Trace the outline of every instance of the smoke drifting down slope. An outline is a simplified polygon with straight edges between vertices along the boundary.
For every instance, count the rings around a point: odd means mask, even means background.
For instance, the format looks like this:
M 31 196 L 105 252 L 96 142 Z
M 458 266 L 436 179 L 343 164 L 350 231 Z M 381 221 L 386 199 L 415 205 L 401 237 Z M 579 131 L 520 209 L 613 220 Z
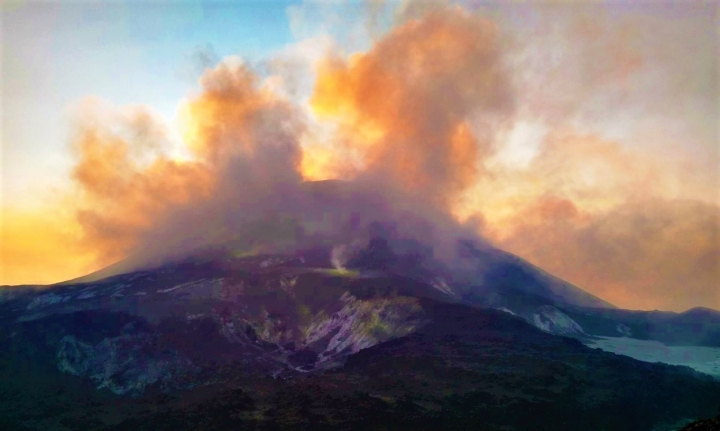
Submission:
M 718 281 L 720 211 L 715 203 L 676 199 L 662 178 L 666 163 L 621 148 L 612 141 L 558 122 L 547 94 L 529 91 L 526 71 L 518 66 L 518 51 L 497 22 L 459 7 L 445 7 L 402 20 L 367 51 L 348 56 L 331 50 L 316 66 L 316 80 L 308 107 L 277 90 L 278 76 L 264 76 L 238 58 L 228 57 L 202 75 L 198 92 L 182 104 L 179 117 L 182 147 L 178 149 L 174 132 L 145 107 L 114 109 L 92 99 L 82 105 L 73 140 L 78 159 L 73 175 L 79 187 L 77 218 L 84 232 L 83 244 L 108 264 L 130 256 L 135 266 L 152 264 L 209 247 L 228 247 L 239 253 L 286 251 L 319 244 L 353 247 L 379 234 L 413 239 L 431 247 L 434 255 L 450 263 L 456 256 L 456 238 L 493 242 L 615 303 L 638 307 L 687 308 L 699 302 L 720 308 Z M 500 163 L 509 132 L 520 128 L 531 117 L 553 129 L 539 138 L 536 154 L 521 168 Z M 632 69 L 623 66 L 622 85 L 632 85 L 632 74 L 642 70 L 643 51 Z M 346 182 L 310 186 L 304 180 L 339 178 Z M 701 208 L 702 216 L 686 217 L 694 209 Z M 371 225 L 392 231 L 378 234 Z

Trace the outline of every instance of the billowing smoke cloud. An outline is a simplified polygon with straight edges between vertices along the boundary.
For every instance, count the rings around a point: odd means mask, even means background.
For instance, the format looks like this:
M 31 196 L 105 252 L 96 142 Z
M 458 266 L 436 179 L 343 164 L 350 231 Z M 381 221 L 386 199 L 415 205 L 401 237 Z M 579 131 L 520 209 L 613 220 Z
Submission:
M 316 115 L 340 122 L 340 142 L 362 161 L 364 179 L 398 187 L 405 194 L 421 194 L 427 200 L 443 207 L 477 179 L 479 162 L 488 150 L 490 143 L 478 139 L 469 121 L 472 115 L 489 116 L 508 111 L 512 106 L 509 82 L 503 66 L 499 41 L 499 30 L 493 22 L 470 14 L 460 9 L 447 9 L 431 13 L 421 20 L 411 20 L 396 29 L 385 38 L 378 41 L 370 52 L 354 55 L 347 59 L 329 59 L 321 66 L 311 105 Z
M 169 137 L 157 121 L 141 108 L 103 116 L 98 120 L 88 120 L 96 110 L 83 109 L 83 118 L 75 140 L 80 158 L 73 175 L 83 190 L 82 207 L 77 216 L 85 229 L 87 246 L 102 250 L 110 260 L 126 256 L 151 255 L 164 252 L 181 253 L 223 237 L 241 221 L 262 216 L 265 211 L 281 208 L 280 202 L 302 181 L 297 168 L 301 151 L 296 140 L 302 126 L 292 105 L 277 98 L 262 86 L 255 74 L 238 59 L 230 58 L 205 73 L 200 81 L 201 93 L 182 106 L 183 138 L 190 154 L 187 160 L 173 160 L 161 150 L 169 145 Z
M 78 124 L 74 143 L 79 159 L 73 173 L 74 178 L 81 187 L 81 201 L 77 216 L 79 222 L 84 230 L 86 243 L 89 248 L 100 252 L 100 259 L 112 261 L 123 258 L 138 244 L 143 235 L 155 228 L 157 224 L 174 206 L 194 201 L 200 196 L 208 194 L 210 186 L 214 179 L 207 166 L 200 163 L 181 163 L 174 161 L 159 153 L 168 138 L 167 134 L 146 108 L 127 109 L 115 112 L 96 101 L 88 100 L 81 107 L 82 123 Z
M 488 174 L 469 192 L 470 208 L 482 210 L 486 221 L 485 235 L 499 246 L 517 254 L 599 296 L 621 306 L 643 309 L 653 308 L 679 310 L 698 305 L 720 308 L 720 258 L 718 254 L 720 159 L 717 122 L 719 93 L 716 21 L 718 6 L 706 4 L 644 5 L 594 3 L 568 6 L 548 5 L 498 7 L 495 12 L 517 44 L 512 56 L 513 84 L 518 95 L 517 117 L 498 141 L 498 150 L 486 164 Z
M 528 28 L 515 9 L 489 11 L 496 19 L 458 7 L 429 5 L 402 9 L 394 15 L 396 25 L 379 38 L 382 7 L 372 7 L 372 47 L 348 56 L 327 42 L 316 68 L 308 106 L 303 105 L 303 79 L 287 79 L 297 68 L 297 59 L 285 64 L 279 76 L 264 77 L 236 58 L 225 59 L 202 75 L 199 92 L 182 104 L 180 140 L 146 108 L 110 110 L 95 102 L 84 105 L 73 142 L 79 156 L 74 175 L 80 190 L 78 215 L 88 248 L 99 252 L 105 264 L 130 256 L 135 265 L 149 264 L 211 246 L 222 246 L 242 253 L 285 250 L 323 244 L 334 250 L 338 269 L 343 266 L 343 256 L 373 235 L 416 239 L 432 247 L 434 255 L 450 261 L 455 257 L 455 238 L 480 236 L 618 305 L 640 308 L 682 309 L 699 304 L 720 307 L 717 196 L 709 196 L 709 179 L 718 178 L 706 169 L 696 170 L 656 150 L 671 145 L 658 125 L 688 123 L 688 137 L 708 137 L 704 107 L 686 104 L 702 114 L 687 120 L 677 106 L 664 110 L 657 102 L 671 97 L 683 84 L 670 64 L 692 64 L 690 73 L 705 76 L 709 69 L 673 44 L 653 40 L 684 40 L 692 29 L 680 24 L 661 34 L 655 20 L 628 21 L 619 28 L 599 20 L 587 28 L 573 18 L 532 16 Z M 622 112 L 621 126 L 601 134 L 613 112 Z M 343 178 L 346 182 L 304 183 L 305 179 Z M 648 80 L 656 84 L 652 88 L 636 85 Z
M 242 251 L 275 251 L 327 242 L 353 241 L 368 234 L 377 221 L 392 227 L 392 236 L 421 238 L 436 247 L 436 254 L 451 257 L 455 241 L 463 228 L 449 215 L 451 202 L 475 179 L 482 148 L 466 119 L 471 114 L 506 110 L 510 105 L 509 88 L 503 74 L 496 26 L 491 22 L 457 9 L 436 12 L 419 21 L 410 21 L 379 41 L 371 51 L 348 59 L 330 58 L 322 63 L 311 106 L 318 115 L 339 125 L 330 142 L 360 159 L 353 181 L 319 193 L 303 182 L 303 156 L 300 139 L 306 131 L 306 121 L 300 109 L 277 94 L 239 59 L 228 58 L 202 76 L 200 92 L 181 108 L 182 137 L 190 156 L 185 161 L 168 158 L 169 133 L 142 108 L 108 114 L 84 115 L 75 140 L 80 159 L 73 175 L 83 190 L 82 208 L 78 213 L 89 246 L 101 250 L 110 261 L 128 255 L 142 264 L 212 246 L 229 246 Z

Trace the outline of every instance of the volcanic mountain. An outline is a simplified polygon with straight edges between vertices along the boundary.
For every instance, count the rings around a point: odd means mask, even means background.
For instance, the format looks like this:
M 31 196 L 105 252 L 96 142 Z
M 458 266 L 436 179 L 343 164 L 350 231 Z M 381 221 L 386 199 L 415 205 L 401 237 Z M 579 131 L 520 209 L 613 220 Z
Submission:
M 1 429 L 96 429 L 100 430 L 213 429 L 444 429 L 649 430 L 672 429 L 695 418 L 712 415 L 720 399 L 720 381 L 685 367 L 643 362 L 584 346 L 581 341 L 612 330 L 636 331 L 644 319 L 636 313 L 620 310 L 508 253 L 483 244 L 459 240 L 457 246 L 462 265 L 450 266 L 424 252 L 421 244 L 385 234 L 371 235 L 366 243 L 339 254 L 337 246 L 319 245 L 289 252 L 257 254 L 238 253 L 232 242 L 157 265 L 108 276 L 119 268 L 46 288 L 4 288 L 0 309 Z M 668 325 L 717 319 L 717 314 L 695 311 L 664 319 Z M 715 333 L 708 332 L 692 342 L 716 342 Z

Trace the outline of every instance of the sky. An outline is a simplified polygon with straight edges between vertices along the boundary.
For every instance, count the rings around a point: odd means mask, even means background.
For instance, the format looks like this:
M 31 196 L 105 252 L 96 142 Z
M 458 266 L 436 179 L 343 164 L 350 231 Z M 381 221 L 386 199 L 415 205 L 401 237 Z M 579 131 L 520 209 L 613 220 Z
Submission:
M 0 284 L 52 283 L 76 277 L 143 250 L 163 230 L 178 236 L 169 226 L 187 227 L 191 206 L 227 218 L 238 214 L 226 194 L 242 180 L 263 183 L 269 169 L 293 171 L 282 181 L 371 178 L 392 182 L 415 205 L 442 207 L 458 223 L 470 223 L 479 236 L 622 308 L 683 310 L 696 306 L 720 307 L 720 183 L 718 6 L 713 2 L 416 2 L 394 1 L 346 2 L 50 2 L 12 1 L 2 5 L 2 128 L 0 138 Z M 227 174 L 235 165 L 224 160 L 242 160 L 253 179 Z M 237 199 L 252 202 L 258 197 L 249 192 Z

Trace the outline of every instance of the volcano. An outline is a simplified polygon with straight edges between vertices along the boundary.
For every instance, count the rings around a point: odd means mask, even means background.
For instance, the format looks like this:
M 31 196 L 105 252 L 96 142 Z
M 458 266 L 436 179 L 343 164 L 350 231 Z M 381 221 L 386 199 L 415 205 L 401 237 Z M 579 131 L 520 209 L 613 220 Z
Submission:
M 709 310 L 658 316 L 623 310 L 545 272 L 518 257 L 486 244 L 457 240 L 458 265 L 436 260 L 421 242 L 400 238 L 375 225 L 366 242 L 353 248 L 319 244 L 290 252 L 238 254 L 235 240 L 157 265 L 126 271 L 127 261 L 86 277 L 45 288 L 32 287 L 3 289 L 0 305 L 1 423 L 4 430 L 59 429 L 135 430 L 180 429 L 445 429 L 646 430 L 675 429 L 694 418 L 711 416 L 720 400 L 720 380 L 686 367 L 640 361 L 584 345 L 601 335 L 633 335 L 643 339 L 711 345 L 717 342 L 717 313 Z M 691 327 L 694 337 L 682 336 Z

